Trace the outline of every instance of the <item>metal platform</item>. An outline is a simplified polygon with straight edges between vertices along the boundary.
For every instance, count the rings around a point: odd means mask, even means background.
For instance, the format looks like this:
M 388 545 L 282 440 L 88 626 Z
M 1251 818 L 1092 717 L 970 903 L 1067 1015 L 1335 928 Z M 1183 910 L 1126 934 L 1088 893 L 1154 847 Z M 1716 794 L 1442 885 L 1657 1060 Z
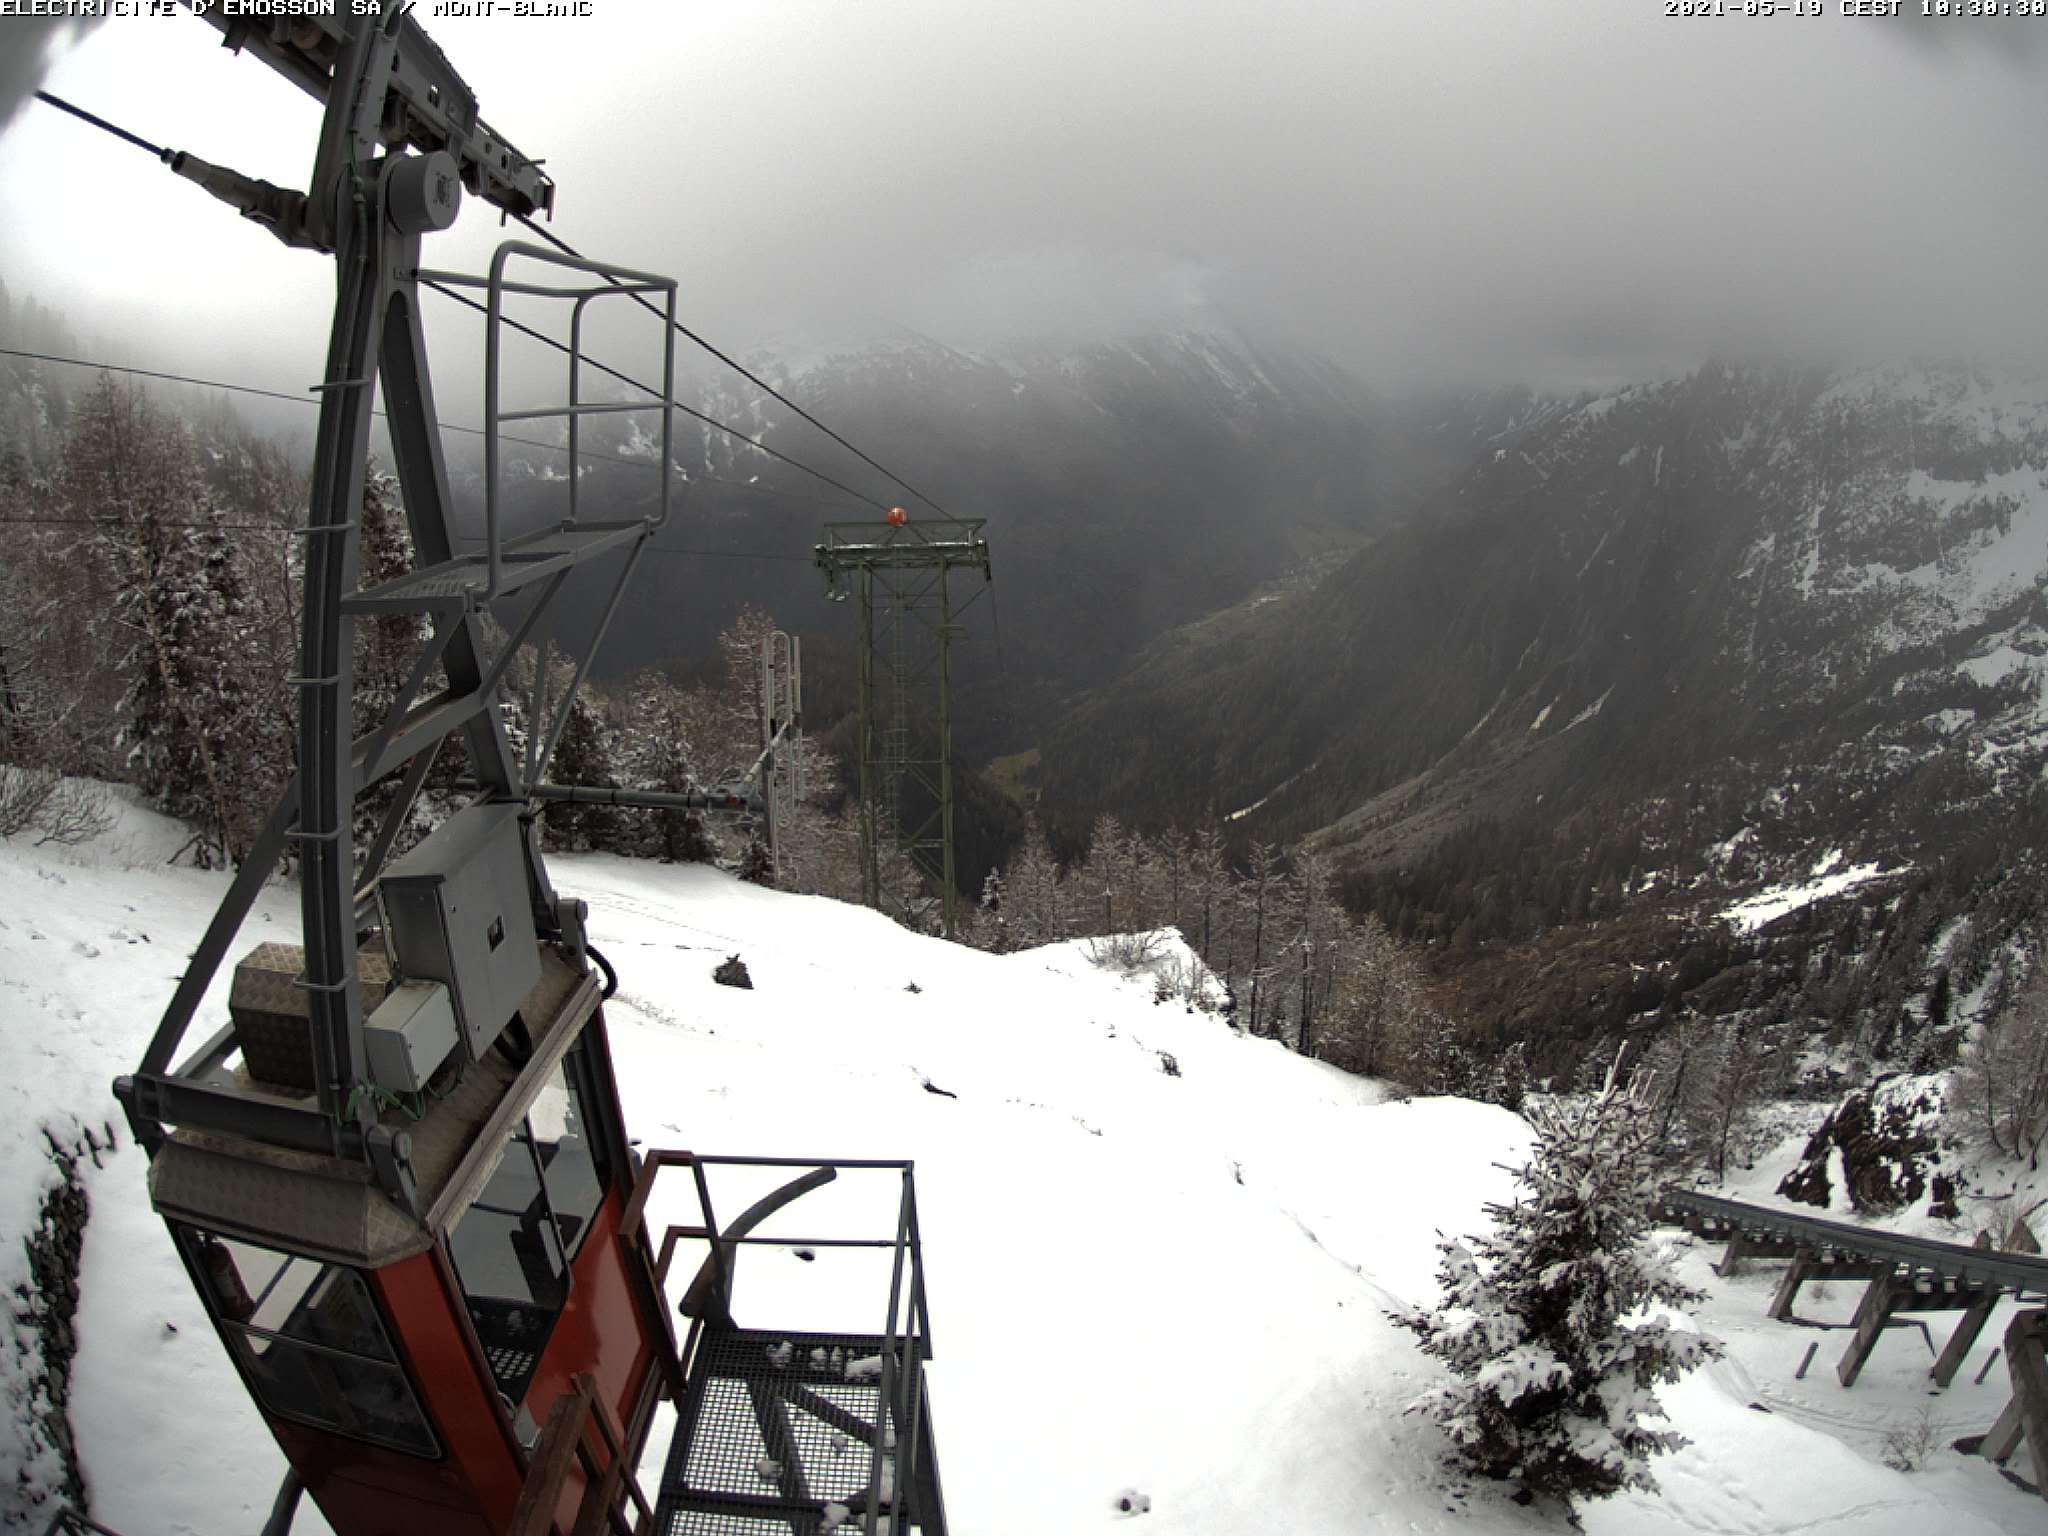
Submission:
M 688 1165 L 695 1180 L 702 1224 L 667 1229 L 656 1266 L 657 1283 L 665 1279 L 679 1240 L 708 1241 L 708 1253 L 679 1307 L 691 1320 L 677 1422 L 660 1485 L 652 1530 L 659 1536 L 884 1536 L 948 1536 L 924 1368 L 932 1353 L 911 1164 L 902 1161 L 710 1157 L 657 1149 L 646 1154 L 627 1216 L 635 1224 L 662 1166 Z M 755 1245 L 811 1250 L 865 1249 L 890 1255 L 890 1277 L 879 1334 L 739 1327 L 730 1305 L 740 1251 Z M 893 1233 L 885 1237 L 758 1236 L 754 1229 L 802 1194 L 832 1182 L 844 1171 L 900 1178 Z M 713 1216 L 706 1169 L 811 1169 L 756 1201 L 722 1229 Z
M 919 1515 L 938 1507 L 936 1462 L 920 1379 L 910 1427 L 896 1423 L 904 1397 L 885 1404 L 882 1373 L 885 1344 L 882 1336 L 722 1329 L 706 1332 L 660 1485 L 655 1531 L 661 1536 L 807 1536 L 834 1529 L 828 1509 L 838 1505 L 840 1530 L 863 1531 L 873 1489 L 879 1530 L 942 1532 L 943 1523 L 924 1524 Z M 901 1503 L 904 1523 L 895 1523 L 899 1470 L 909 1475 Z M 916 1455 L 899 1459 L 898 1447 L 915 1435 Z M 892 1378 L 903 1372 L 903 1345 L 897 1341 Z
M 494 550 L 486 550 L 407 573 L 341 599 L 342 611 L 353 614 L 383 614 L 473 608 L 647 537 L 655 526 L 650 519 L 617 523 L 566 523 L 511 540 Z

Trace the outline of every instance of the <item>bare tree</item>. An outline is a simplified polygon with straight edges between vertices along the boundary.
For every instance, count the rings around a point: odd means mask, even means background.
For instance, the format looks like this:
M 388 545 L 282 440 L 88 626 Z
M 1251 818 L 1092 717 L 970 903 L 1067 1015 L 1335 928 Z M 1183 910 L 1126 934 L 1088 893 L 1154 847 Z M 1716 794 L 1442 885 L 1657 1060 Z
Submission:
M 1290 956 L 1297 1051 L 1305 1056 L 1314 1054 L 1316 1033 L 1328 1009 L 1342 955 L 1343 912 L 1337 901 L 1332 869 L 1326 857 L 1305 847 L 1297 851 L 1287 883 L 1287 904 L 1295 923 Z
M 1004 897 L 1008 918 L 1009 943 L 1020 949 L 1056 942 L 1068 935 L 1070 891 L 1048 846 L 1041 827 L 1034 817 L 1028 824 L 1024 841 L 1005 872 Z
M 2007 1157 L 2028 1159 L 2030 1168 L 2038 1169 L 2044 1142 L 2048 1142 L 2048 967 L 2037 966 L 2011 1003 L 1986 1017 L 1966 1044 L 1952 1077 L 1951 1111 L 1960 1115 L 1966 1127 Z

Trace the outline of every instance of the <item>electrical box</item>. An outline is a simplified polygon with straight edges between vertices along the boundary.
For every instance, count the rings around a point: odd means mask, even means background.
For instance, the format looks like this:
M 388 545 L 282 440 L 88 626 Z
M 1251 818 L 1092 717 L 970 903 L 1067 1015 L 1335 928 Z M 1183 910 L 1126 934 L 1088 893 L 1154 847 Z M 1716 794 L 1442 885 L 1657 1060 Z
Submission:
M 457 1046 L 458 1031 L 448 989 L 438 982 L 409 980 L 394 988 L 364 1024 L 364 1038 L 371 1080 L 384 1089 L 417 1093 Z
M 531 907 L 518 802 L 473 806 L 455 814 L 386 871 L 379 884 L 388 935 L 404 981 L 440 981 L 446 988 L 461 1041 L 471 1060 L 486 1053 L 541 977 L 541 965 Z

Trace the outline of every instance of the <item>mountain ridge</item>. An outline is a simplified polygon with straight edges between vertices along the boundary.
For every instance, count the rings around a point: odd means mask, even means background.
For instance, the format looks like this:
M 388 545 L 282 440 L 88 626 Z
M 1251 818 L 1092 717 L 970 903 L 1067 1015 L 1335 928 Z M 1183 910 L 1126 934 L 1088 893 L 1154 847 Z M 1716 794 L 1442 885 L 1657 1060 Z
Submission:
M 1237 838 L 1311 843 L 1341 859 L 1353 900 L 1468 962 L 1481 946 L 1561 942 L 1561 925 L 1667 910 L 1695 942 L 1734 895 L 1801 874 L 1833 847 L 1913 881 L 1943 884 L 1980 860 L 1957 851 L 2004 838 L 2031 860 L 2034 788 L 2048 753 L 2040 684 L 2048 640 L 2048 384 L 1951 366 L 1851 370 L 1721 364 L 1544 412 L 1483 452 L 1456 482 L 1312 585 L 1156 642 L 1140 664 L 1081 704 L 1046 741 L 1040 773 L 1050 817 L 1068 837 L 1101 809 L 1153 824 L 1226 815 Z M 1923 988 L 1942 961 L 1923 945 L 1904 993 Z M 1944 886 L 1941 910 L 1970 898 Z

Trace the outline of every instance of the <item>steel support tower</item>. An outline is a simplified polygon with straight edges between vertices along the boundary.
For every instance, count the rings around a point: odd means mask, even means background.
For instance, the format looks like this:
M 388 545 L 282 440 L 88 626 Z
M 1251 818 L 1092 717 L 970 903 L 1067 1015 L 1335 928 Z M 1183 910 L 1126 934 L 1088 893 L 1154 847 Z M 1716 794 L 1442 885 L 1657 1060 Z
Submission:
M 829 523 L 815 553 L 830 599 L 858 598 L 859 790 L 863 899 L 912 927 L 928 927 L 935 906 L 944 937 L 955 937 L 959 910 L 955 878 L 950 690 L 952 644 L 964 634 L 958 616 L 986 591 L 992 575 L 983 519 L 897 520 Z M 891 891 L 883 878 L 884 848 L 892 845 L 907 858 L 929 888 L 922 890 Z M 951 580 L 953 573 L 979 571 L 983 582 L 956 605 Z M 905 809 L 905 789 L 916 791 L 924 802 Z
M 253 54 L 319 99 L 325 112 L 307 193 L 275 186 L 179 153 L 168 164 L 291 246 L 332 254 L 337 281 L 306 526 L 297 700 L 299 765 L 196 951 L 137 1070 L 114 1085 L 139 1141 L 154 1157 L 171 1126 L 239 1135 L 298 1150 L 364 1162 L 403 1209 L 416 1201 L 409 1138 L 382 1123 L 366 1049 L 358 950 L 376 924 L 376 887 L 442 744 L 460 739 L 481 802 L 528 802 L 560 740 L 572 702 L 648 540 L 670 509 L 676 286 L 672 280 L 508 240 L 484 277 L 423 269 L 422 242 L 452 224 L 465 193 L 508 215 L 549 212 L 554 183 L 480 117 L 475 96 L 399 0 L 385 0 L 381 10 L 275 23 L 210 17 L 230 47 Z M 302 902 L 303 973 L 314 1092 L 292 1099 L 238 1082 L 227 1068 L 235 1033 L 224 1029 L 182 1065 L 175 1054 L 259 889 L 290 846 L 297 848 Z M 487 299 L 485 547 L 465 553 L 455 530 L 420 311 L 421 285 L 428 281 L 472 287 Z M 519 647 L 539 643 L 542 680 L 554 601 L 576 569 L 618 552 L 625 554 L 586 652 L 559 702 L 537 683 L 525 753 L 515 753 L 497 709 L 508 667 Z M 576 500 L 583 417 L 626 411 L 658 414 L 662 461 L 652 513 L 595 521 Z M 500 426 L 541 416 L 568 423 L 568 519 L 515 538 L 501 527 Z M 583 344 L 586 309 L 651 295 L 663 371 L 661 390 L 621 405 L 589 399 Z M 506 307 L 511 299 L 567 312 L 566 404 L 507 411 L 499 400 Z M 417 566 L 370 589 L 361 589 L 361 514 L 374 408 L 380 387 Z M 383 721 L 358 734 L 352 634 L 357 618 L 416 617 L 426 634 L 409 678 Z M 535 931 L 582 956 L 581 905 L 555 896 L 527 814 L 519 836 Z M 360 798 L 391 777 L 400 786 L 376 833 L 358 847 L 355 816 Z M 524 594 L 523 616 L 500 610 L 510 634 L 494 646 L 483 622 L 501 598 Z

